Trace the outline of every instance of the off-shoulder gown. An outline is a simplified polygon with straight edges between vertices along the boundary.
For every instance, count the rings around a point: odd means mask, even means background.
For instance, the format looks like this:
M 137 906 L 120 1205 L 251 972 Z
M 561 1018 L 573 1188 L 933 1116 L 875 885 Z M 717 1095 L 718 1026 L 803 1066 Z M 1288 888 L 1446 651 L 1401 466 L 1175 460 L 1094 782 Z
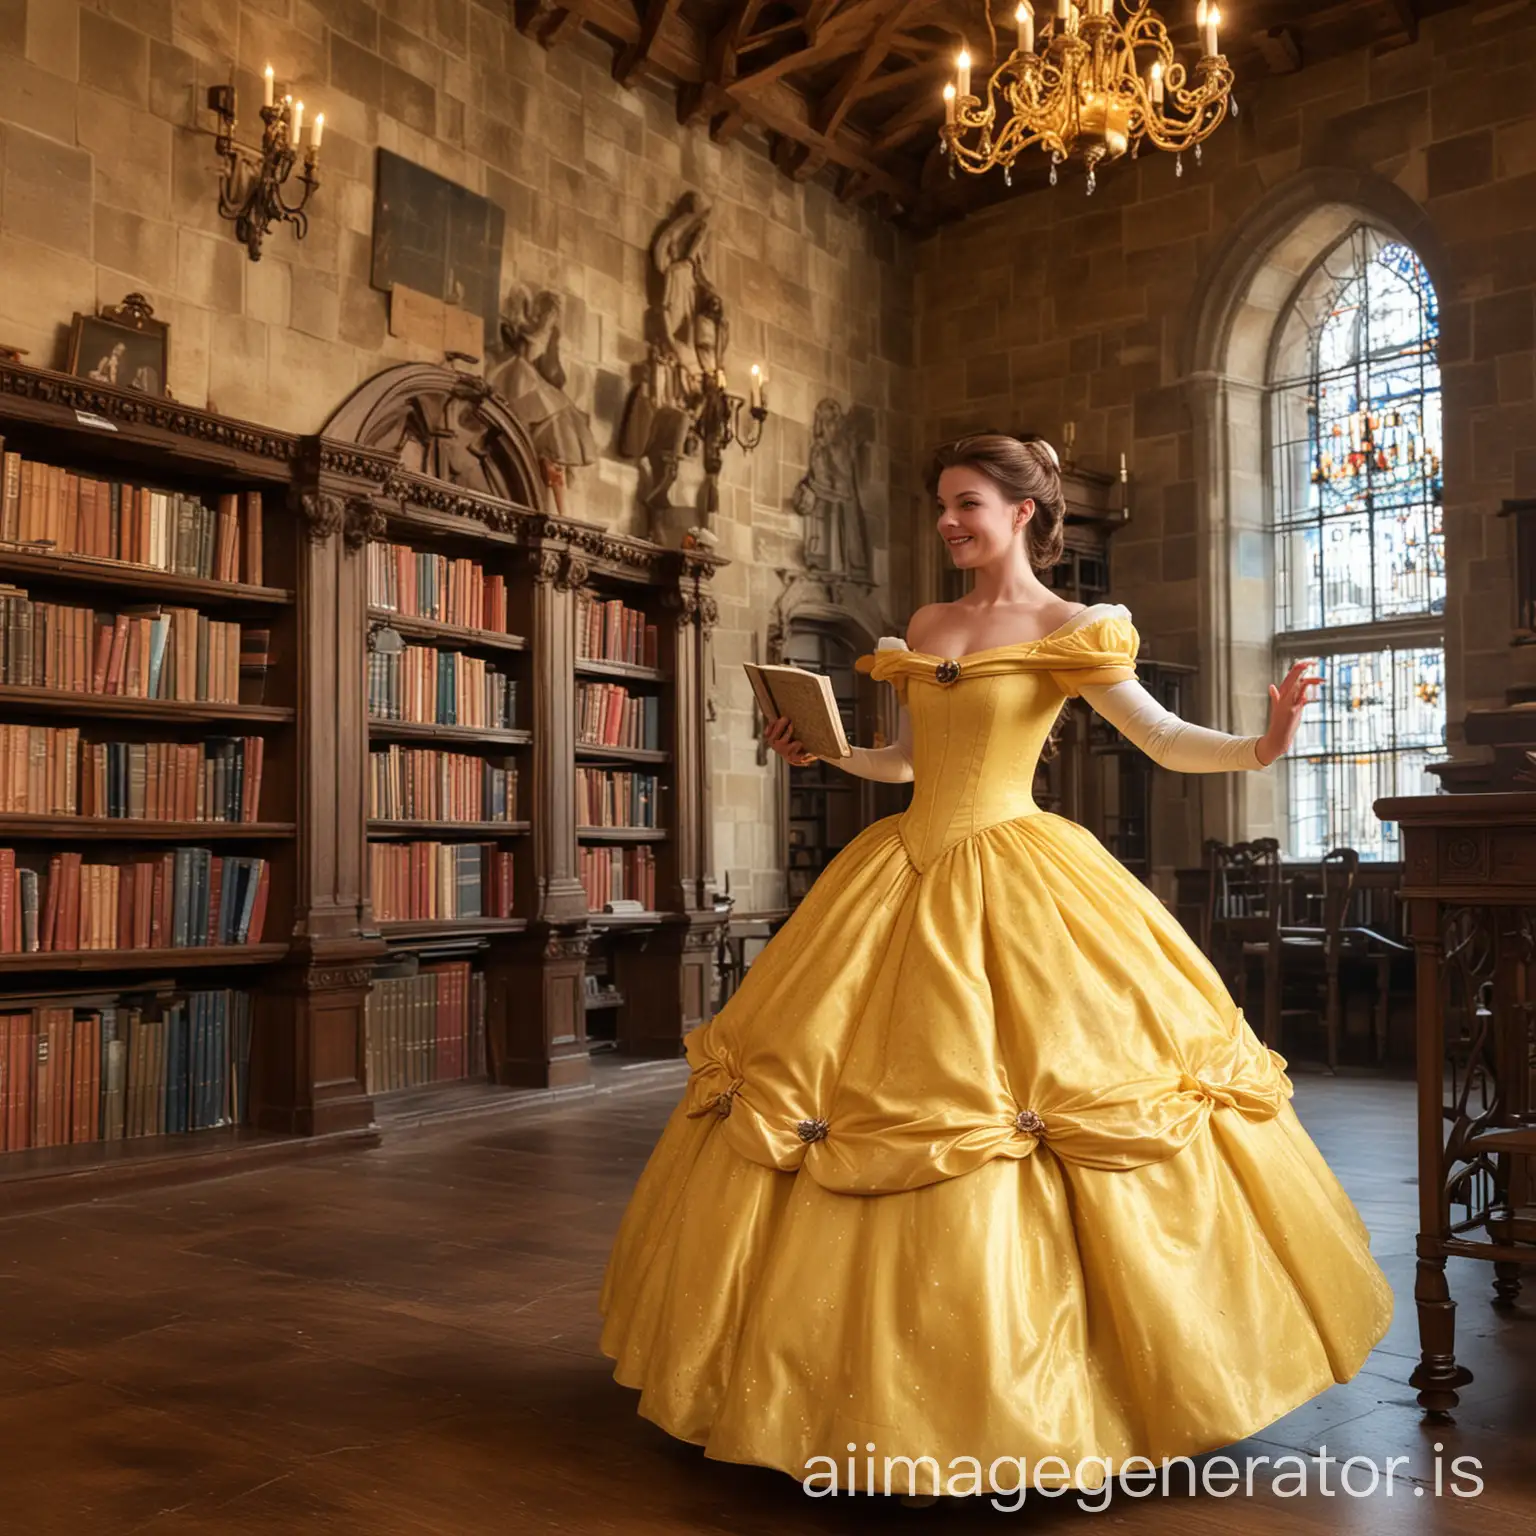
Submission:
M 719 1460 L 769 1465 L 803 1479 L 813 1456 L 847 1461 L 851 1444 L 893 1457 L 1064 1460 L 1192 1455 L 1244 1438 L 1358 1369 L 1391 1320 L 1392 1298 L 1361 1219 L 1295 1115 L 1284 1059 L 1262 1045 L 1205 957 L 1156 898 L 1079 825 L 1036 808 L 1030 792 L 1037 758 L 1066 695 L 1134 676 L 1137 633 L 1122 609 L 1047 637 L 948 659 L 890 647 L 858 663 L 894 685 L 913 726 L 911 806 L 866 828 L 830 863 L 716 1017 L 685 1039 L 691 1075 L 625 1210 L 601 1288 L 602 1346 L 644 1416 Z

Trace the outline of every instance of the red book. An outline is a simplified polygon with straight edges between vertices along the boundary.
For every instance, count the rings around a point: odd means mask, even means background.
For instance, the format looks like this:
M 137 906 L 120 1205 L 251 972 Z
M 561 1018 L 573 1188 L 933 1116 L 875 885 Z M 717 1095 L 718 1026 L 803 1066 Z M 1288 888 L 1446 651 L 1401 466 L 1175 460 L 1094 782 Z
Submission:
M 271 862 L 265 859 L 261 861 L 256 895 L 246 943 L 252 945 L 260 943 L 263 930 L 269 894 Z
M 11 1106 L 12 1093 L 11 1074 L 11 1031 L 15 1021 L 11 1016 L 0 1015 L 0 1152 L 11 1150 L 10 1131 L 12 1115 Z
M 125 613 L 116 616 L 112 626 L 110 648 L 105 675 L 105 691 L 111 695 L 123 692 L 123 679 L 130 618 Z
M 33 1077 L 33 1112 L 31 1146 L 45 1147 L 53 1144 L 54 1097 L 53 1084 L 53 1040 L 52 1009 L 38 1010 L 38 1020 Z
M 162 856 L 153 862 L 152 869 L 150 915 L 150 932 L 148 949 L 160 949 L 169 947 L 165 940 L 166 925 L 163 919 L 166 888 L 168 883 L 167 856 Z
M 56 941 L 57 921 L 61 903 L 63 855 L 55 854 L 51 856 L 46 883 L 45 903 L 39 938 L 39 950 L 50 951 L 60 947 Z
M 15 1151 L 32 1145 L 33 1081 L 37 1049 L 35 1031 L 36 1012 L 11 1018 L 10 1045 L 10 1068 L 11 1094 L 9 1147 Z
M 243 579 L 247 584 L 264 585 L 263 560 L 262 496 L 258 490 L 244 494 L 243 543 L 244 565 Z
M 16 866 L 14 849 L 0 849 L 0 952 L 14 953 L 20 950 L 20 928 L 16 886 Z

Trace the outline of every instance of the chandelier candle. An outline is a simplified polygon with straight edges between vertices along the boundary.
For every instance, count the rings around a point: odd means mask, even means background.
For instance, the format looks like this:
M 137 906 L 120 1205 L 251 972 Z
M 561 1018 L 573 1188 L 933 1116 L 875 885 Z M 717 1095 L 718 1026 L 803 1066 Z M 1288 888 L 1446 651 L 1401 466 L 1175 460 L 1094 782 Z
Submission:
M 1034 31 L 1034 13 L 1029 3 L 1020 3 L 1016 11 L 1017 33 L 1017 47 L 1020 52 L 1033 52 L 1035 44 Z
M 1234 77 L 1228 61 L 1219 53 L 1219 8 L 1203 0 L 1196 11 L 1199 44 L 1180 55 L 1151 0 L 1085 0 L 1081 9 L 1069 0 L 1057 0 L 1053 22 L 1041 47 L 1035 32 L 1032 0 L 1016 0 L 1017 47 L 995 70 L 972 85 L 968 52 L 957 59 L 957 77 L 946 89 L 941 149 L 950 159 L 950 175 L 961 168 L 976 175 L 1001 166 L 1007 182 L 1021 153 L 1038 147 L 1049 161 L 1053 186 L 1057 167 L 1073 162 L 1085 170 L 1086 191 L 1094 193 L 1098 167 L 1151 146 L 1177 154 L 1195 152 L 1235 108 L 1231 98 Z

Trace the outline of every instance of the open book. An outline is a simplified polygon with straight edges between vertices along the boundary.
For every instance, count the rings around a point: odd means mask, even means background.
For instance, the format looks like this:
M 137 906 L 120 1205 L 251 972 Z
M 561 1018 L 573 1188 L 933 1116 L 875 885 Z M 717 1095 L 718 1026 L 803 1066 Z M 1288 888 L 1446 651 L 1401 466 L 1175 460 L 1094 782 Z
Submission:
M 793 736 L 806 750 L 826 758 L 847 757 L 850 753 L 830 679 L 823 674 L 790 665 L 764 665 L 744 663 L 744 667 L 760 706 L 769 722 L 781 715 L 788 716 L 793 726 Z

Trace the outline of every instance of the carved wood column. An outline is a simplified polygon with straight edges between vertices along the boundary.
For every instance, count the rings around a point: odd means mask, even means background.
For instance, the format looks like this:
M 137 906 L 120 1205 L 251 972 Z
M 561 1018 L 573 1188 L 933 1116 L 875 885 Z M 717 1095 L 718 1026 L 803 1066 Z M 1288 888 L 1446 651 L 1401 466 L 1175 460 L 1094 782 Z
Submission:
M 526 723 L 534 734 L 529 805 L 536 878 L 529 930 L 514 940 L 496 945 L 487 961 L 489 1041 L 492 1073 L 499 1084 L 521 1087 L 558 1087 L 591 1081 L 582 983 L 588 944 L 586 895 L 576 872 L 574 663 L 575 657 L 574 597 L 586 582 L 587 566 L 580 556 L 558 537 L 539 537 L 527 551 L 531 579 L 527 593 L 526 621 L 532 652 L 532 696 Z
M 373 1113 L 364 1085 L 364 1008 L 370 985 L 372 960 L 386 951 L 373 929 L 368 899 L 365 782 L 367 731 L 364 682 L 367 623 L 364 549 L 370 533 L 383 531 L 376 504 L 394 459 L 388 455 L 313 438 L 306 443 L 293 488 L 297 565 L 298 632 L 296 751 L 298 849 L 291 957 L 272 982 L 290 1006 L 267 1010 L 271 1036 L 263 1044 L 261 1081 L 253 1081 L 253 1122 L 262 1128 L 315 1134 L 367 1125 Z
M 537 866 L 541 872 L 534 917 L 548 924 L 584 923 L 587 910 L 585 894 L 576 872 L 576 821 L 574 777 L 570 767 L 575 755 L 574 674 L 575 653 L 574 594 L 585 585 L 587 566 L 566 544 L 542 540 L 527 552 L 533 577 L 530 599 L 530 637 L 534 662 L 532 707 L 528 723 L 534 733 L 532 814 Z

